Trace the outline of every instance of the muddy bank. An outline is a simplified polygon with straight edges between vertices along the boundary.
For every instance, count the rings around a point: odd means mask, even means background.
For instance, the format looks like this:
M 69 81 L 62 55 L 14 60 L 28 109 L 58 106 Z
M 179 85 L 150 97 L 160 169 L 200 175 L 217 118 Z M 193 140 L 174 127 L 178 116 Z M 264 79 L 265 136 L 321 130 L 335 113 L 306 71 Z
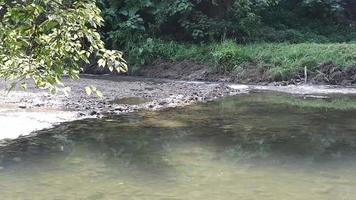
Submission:
M 267 71 L 266 67 L 251 63 L 243 65 L 239 69 L 232 72 L 219 72 L 212 70 L 213 67 L 203 64 L 199 64 L 189 61 L 176 62 L 158 61 L 152 65 L 146 66 L 137 71 L 137 75 L 146 77 L 157 78 L 163 78 L 184 80 L 197 81 L 227 82 L 245 84 L 276 85 L 305 84 L 305 79 L 304 72 L 297 73 L 294 77 L 287 80 L 279 79 L 281 80 L 272 80 Z M 316 70 L 307 70 L 307 81 L 309 84 L 320 85 L 334 85 L 351 86 L 356 84 L 356 67 L 352 67 L 347 69 L 343 69 L 331 63 L 325 63 L 318 66 Z
M 64 84 L 72 88 L 71 93 L 67 96 L 63 94 L 50 95 L 48 92 L 39 90 L 30 85 L 27 91 L 23 91 L 18 88 L 8 94 L 4 89 L 7 83 L 3 81 L 0 82 L 0 139 L 9 138 L 13 139 L 21 135 L 26 135 L 33 131 L 48 128 L 57 123 L 85 118 L 97 118 L 106 115 L 114 115 L 141 110 L 158 110 L 166 108 L 188 105 L 197 102 L 201 102 L 213 100 L 221 97 L 246 92 L 246 89 L 234 89 L 223 83 L 212 83 L 184 82 L 164 80 L 140 79 L 129 77 L 99 76 L 84 76 L 79 80 L 65 80 Z M 84 88 L 90 85 L 96 86 L 104 95 L 102 99 L 94 96 L 89 96 L 85 93 Z

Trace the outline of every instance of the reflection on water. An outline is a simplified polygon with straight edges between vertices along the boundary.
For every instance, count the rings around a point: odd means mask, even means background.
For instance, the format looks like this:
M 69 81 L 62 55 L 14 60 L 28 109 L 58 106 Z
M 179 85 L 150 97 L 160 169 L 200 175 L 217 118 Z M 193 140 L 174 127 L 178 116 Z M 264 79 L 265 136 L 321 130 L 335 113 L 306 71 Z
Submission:
M 334 108 L 329 105 L 333 100 L 327 99 L 327 108 L 318 100 L 317 107 L 309 98 L 307 104 L 289 102 L 302 101 L 297 98 L 268 93 L 260 93 L 239 97 L 229 98 L 222 101 L 154 113 L 139 113 L 97 120 L 86 120 L 63 124 L 53 129 L 40 132 L 38 136 L 28 139 L 21 139 L 4 148 L 0 148 L 0 200 L 27 199 L 31 200 L 112 199 L 166 199 L 249 200 L 315 200 L 356 199 L 356 111 Z

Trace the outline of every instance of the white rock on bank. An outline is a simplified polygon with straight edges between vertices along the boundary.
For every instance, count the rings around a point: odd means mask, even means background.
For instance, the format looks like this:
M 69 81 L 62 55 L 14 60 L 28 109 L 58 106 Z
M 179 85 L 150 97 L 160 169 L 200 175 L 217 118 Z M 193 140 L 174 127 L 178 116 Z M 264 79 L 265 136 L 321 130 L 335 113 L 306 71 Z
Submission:
M 14 139 L 22 135 L 27 135 L 34 131 L 49 128 L 58 123 L 68 121 L 74 120 L 77 118 L 77 114 L 75 112 L 63 111 L 52 112 L 36 111 L 29 111 L 31 112 L 25 111 L 13 110 L 2 107 L 0 110 L 0 140 L 5 139 Z

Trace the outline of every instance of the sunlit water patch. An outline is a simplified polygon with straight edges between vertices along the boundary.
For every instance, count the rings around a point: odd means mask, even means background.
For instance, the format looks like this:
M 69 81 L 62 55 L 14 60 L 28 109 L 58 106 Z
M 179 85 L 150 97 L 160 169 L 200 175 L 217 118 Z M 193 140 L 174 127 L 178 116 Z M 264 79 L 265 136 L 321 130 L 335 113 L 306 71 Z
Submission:
M 299 97 L 290 97 L 273 93 L 259 93 L 250 95 L 228 98 L 221 101 L 159 112 L 139 113 L 97 120 L 92 119 L 63 124 L 53 129 L 42 131 L 35 137 L 16 140 L 6 147 L 0 148 L 0 200 L 27 199 L 31 200 L 112 199 L 139 199 L 166 200 L 170 199 L 215 200 L 287 200 L 333 200 L 337 199 L 356 200 L 356 111 L 353 107 L 354 97 L 319 99 L 321 100 Z

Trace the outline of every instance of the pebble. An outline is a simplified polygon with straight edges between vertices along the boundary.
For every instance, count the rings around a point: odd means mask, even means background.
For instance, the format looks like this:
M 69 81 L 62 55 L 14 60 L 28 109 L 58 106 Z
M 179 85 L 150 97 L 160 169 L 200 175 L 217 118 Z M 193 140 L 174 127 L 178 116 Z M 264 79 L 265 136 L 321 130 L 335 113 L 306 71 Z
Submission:
M 118 107 L 113 110 L 115 111 L 123 111 L 123 108 L 119 107 Z
M 85 116 L 86 114 L 82 112 L 79 112 L 78 115 L 81 116 Z
M 159 101 L 159 105 L 165 105 L 169 103 L 165 101 L 164 101 L 160 102 Z
M 94 111 L 90 112 L 90 114 L 91 116 L 100 114 L 96 111 Z

